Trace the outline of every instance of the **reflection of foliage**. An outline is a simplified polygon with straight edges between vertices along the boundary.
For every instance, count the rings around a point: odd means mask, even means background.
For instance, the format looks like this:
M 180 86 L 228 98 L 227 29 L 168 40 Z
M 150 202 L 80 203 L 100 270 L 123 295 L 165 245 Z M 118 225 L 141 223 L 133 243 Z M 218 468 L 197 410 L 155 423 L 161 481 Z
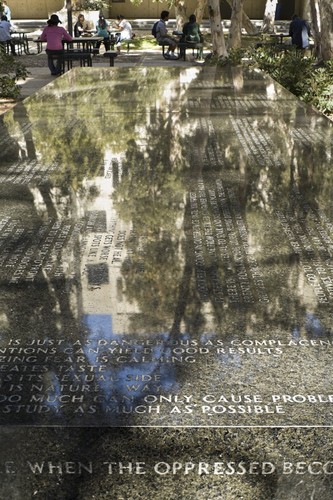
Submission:
M 17 98 L 20 94 L 20 89 L 16 82 L 20 79 L 26 79 L 28 72 L 25 66 L 21 63 L 15 60 L 13 56 L 6 54 L 0 47 L 0 97 L 11 98 Z
M 222 126 L 216 115 L 210 116 L 213 133 L 204 134 L 199 121 L 193 112 L 191 126 L 187 130 L 187 99 L 176 101 L 167 96 L 166 89 L 171 88 L 174 80 L 179 81 L 179 73 L 172 68 L 153 73 L 146 68 L 111 71 L 98 69 L 98 79 L 93 68 L 86 71 L 83 67 L 79 72 L 73 71 L 55 82 L 51 94 L 46 89 L 27 102 L 37 152 L 46 163 L 59 163 L 59 170 L 54 179 L 64 187 L 79 187 L 84 177 L 93 178 L 103 165 L 105 153 L 121 157 L 119 184 L 115 185 L 114 207 L 121 220 L 130 221 L 133 232 L 127 243 L 127 259 L 122 268 L 128 300 L 138 303 L 139 316 L 133 317 L 133 331 L 141 326 L 169 328 L 178 312 L 182 322 L 193 325 L 193 331 L 202 321 L 201 314 L 206 306 L 198 296 L 194 277 L 193 246 L 190 215 L 186 214 L 186 194 L 188 190 L 196 190 L 199 178 L 204 180 L 206 188 L 217 178 L 225 176 L 228 187 L 236 191 L 242 207 L 247 207 L 243 214 L 254 250 L 261 249 L 256 256 L 260 262 L 273 299 L 267 319 L 264 309 L 258 313 L 258 321 L 265 319 L 267 324 L 292 323 L 304 305 L 297 294 L 300 272 L 296 262 L 290 262 L 290 249 L 287 243 L 281 247 L 279 226 L 274 225 L 271 216 L 276 206 L 287 206 L 290 202 L 290 189 L 294 184 L 300 187 L 305 200 L 312 206 L 330 197 L 329 171 L 325 172 L 325 187 L 321 179 L 324 170 L 317 166 L 325 163 L 324 143 L 309 145 L 311 161 L 298 166 L 297 161 L 305 146 L 293 140 L 289 125 L 299 110 L 296 100 L 291 99 L 288 110 L 281 115 L 279 93 L 284 90 L 275 84 L 276 101 L 272 99 L 270 112 L 253 118 L 250 126 L 259 133 L 274 126 L 274 140 L 270 150 L 273 156 L 281 158 L 281 167 L 271 169 L 261 163 L 249 164 L 227 119 Z M 229 304 L 214 303 L 214 288 L 208 283 L 213 320 L 224 328 L 235 325 L 235 308 Z M 234 68 L 225 68 L 216 72 L 214 91 L 218 95 L 231 87 Z M 274 302 L 275 290 L 280 290 L 281 273 L 289 273 L 285 295 Z M 218 276 L 223 288 L 227 272 L 233 273 L 217 257 Z M 222 156 L 215 169 L 206 158 L 209 152 Z M 237 320 L 247 322 L 253 305 L 246 305 L 247 319 L 238 314 Z M 205 104 L 210 112 L 209 92 L 205 89 Z M 88 195 L 92 198 L 98 193 L 97 189 L 91 189 Z M 302 215 L 302 206 L 295 207 L 295 213 Z M 203 79 L 208 76 L 203 70 Z M 280 254 L 276 254 L 278 244 Z
M 133 79 L 125 86 L 130 96 L 124 93 L 121 70 L 117 73 L 117 77 L 113 77 L 110 71 L 98 69 L 99 77 L 96 81 L 96 72 L 90 68 L 87 72 L 80 68 L 69 73 L 55 82 L 56 88 L 51 96 L 46 90 L 29 99 L 26 105 L 31 119 L 34 123 L 34 138 L 36 149 L 47 164 L 56 163 L 60 166 L 55 179 L 75 188 L 81 184 L 84 177 L 93 178 L 102 168 L 105 151 L 110 147 L 114 153 L 119 153 L 127 149 L 127 143 L 135 138 L 139 134 L 133 126 L 133 115 L 124 108 L 130 98 L 132 112 L 144 111 L 151 103 L 155 103 L 156 96 L 162 92 L 158 77 L 154 77 L 150 86 L 146 85 L 146 73 L 133 71 Z M 69 92 L 69 87 L 75 87 L 75 91 Z M 39 113 L 42 108 L 44 113 Z M 62 176 L 65 171 L 67 176 Z
M 183 197 L 184 189 L 181 178 L 181 173 L 170 164 L 170 147 L 177 147 L 166 140 L 161 131 L 165 124 L 161 121 L 153 125 L 147 133 L 150 138 L 146 156 L 134 141 L 128 143 L 126 161 L 123 166 L 126 173 L 114 196 L 115 206 L 123 219 L 132 221 L 134 232 L 140 234 L 141 251 L 137 251 L 138 242 L 136 238 L 129 240 L 127 250 L 131 256 L 130 260 L 124 263 L 123 272 L 126 279 L 127 296 L 129 300 L 137 300 L 144 316 L 150 317 L 151 326 L 170 325 L 170 319 L 173 315 L 174 303 L 182 267 L 180 247 L 182 232 L 176 232 L 177 220 L 183 216 Z M 139 325 L 137 316 L 134 324 Z
M 51 161 L 59 164 L 59 168 L 53 175 L 53 179 L 56 183 L 63 182 L 68 186 L 72 186 L 75 190 L 80 185 L 85 178 L 92 178 L 98 175 L 103 161 L 103 152 L 98 140 L 89 134 L 89 130 L 86 123 L 80 123 L 76 130 L 65 127 L 63 131 L 55 137 L 53 142 L 55 157 L 50 157 Z M 46 146 L 47 150 L 43 151 L 45 144 L 42 145 L 41 151 L 46 155 L 49 148 L 49 142 Z

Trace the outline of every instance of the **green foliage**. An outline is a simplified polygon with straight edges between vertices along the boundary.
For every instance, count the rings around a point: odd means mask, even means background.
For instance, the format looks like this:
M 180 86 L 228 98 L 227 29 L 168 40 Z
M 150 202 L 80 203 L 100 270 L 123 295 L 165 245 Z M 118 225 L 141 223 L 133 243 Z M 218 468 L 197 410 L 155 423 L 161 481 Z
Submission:
M 227 60 L 232 66 L 241 64 L 244 57 L 246 53 L 246 50 L 243 48 L 230 48 L 228 52 L 228 56 Z
M 28 72 L 25 66 L 21 63 L 16 60 L 13 56 L 6 54 L 0 50 L 0 97 L 5 98 L 17 98 L 20 94 L 20 89 L 16 82 L 20 79 L 26 79 Z
M 78 0 L 77 2 L 73 2 L 73 9 L 78 10 L 98 10 L 103 9 L 103 8 L 108 6 L 108 1 L 100 0 Z
M 136 49 L 147 50 L 152 49 L 156 49 L 157 45 L 158 45 L 156 40 L 152 35 L 149 35 L 145 36 L 139 36 L 141 37 L 136 36 L 132 41 L 133 44 Z
M 314 106 L 322 112 L 328 115 L 332 115 L 333 111 L 333 62 L 330 61 L 316 68 L 315 61 L 312 57 L 304 57 L 304 53 L 291 47 L 289 51 L 283 52 L 276 46 L 270 45 L 252 50 L 251 57 L 251 64 L 254 64 L 269 74 L 284 87 L 302 100 Z
M 224 66 L 235 66 L 241 64 L 243 59 L 247 53 L 246 49 L 242 48 L 233 48 L 228 51 L 228 56 L 226 57 L 219 57 L 215 55 L 210 55 L 210 56 L 206 58 L 206 62 L 211 65 Z
M 309 78 L 307 78 L 304 87 L 302 94 L 303 101 L 310 103 L 326 115 L 333 115 L 333 61 L 328 61 L 322 66 L 315 69 Z

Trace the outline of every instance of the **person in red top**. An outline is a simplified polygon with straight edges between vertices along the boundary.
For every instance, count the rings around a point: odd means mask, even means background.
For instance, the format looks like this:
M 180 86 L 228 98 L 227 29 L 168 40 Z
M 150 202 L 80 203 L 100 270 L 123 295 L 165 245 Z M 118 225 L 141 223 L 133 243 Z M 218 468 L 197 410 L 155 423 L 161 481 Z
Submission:
M 73 39 L 69 34 L 63 27 L 59 27 L 58 24 L 62 22 L 56 14 L 52 14 L 47 22 L 47 25 L 44 29 L 40 37 L 41 41 L 47 41 L 46 51 L 48 58 L 48 66 L 50 70 L 52 75 L 59 75 L 61 72 L 61 57 L 57 58 L 54 57 L 58 55 L 61 56 L 64 52 L 62 41 L 65 40 L 70 41 Z M 55 59 L 57 64 L 54 64 Z

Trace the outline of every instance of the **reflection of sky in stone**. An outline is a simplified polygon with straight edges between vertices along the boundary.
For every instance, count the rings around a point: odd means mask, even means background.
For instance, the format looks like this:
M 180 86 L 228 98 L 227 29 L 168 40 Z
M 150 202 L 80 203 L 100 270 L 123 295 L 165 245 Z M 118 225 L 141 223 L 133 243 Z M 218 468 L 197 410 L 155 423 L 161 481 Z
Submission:
M 139 363 L 131 363 L 117 364 L 117 368 L 110 368 L 100 373 L 105 375 L 106 380 L 96 381 L 95 385 L 99 386 L 103 394 L 102 407 L 110 406 L 110 399 L 115 398 L 122 403 L 123 406 L 130 406 L 134 403 L 143 399 L 146 394 L 157 394 L 164 391 L 178 391 L 178 385 L 176 382 L 176 371 L 174 365 L 159 362 L 161 356 L 168 354 L 169 350 L 165 345 L 168 339 L 168 333 L 165 334 L 150 335 L 148 340 L 154 340 L 158 341 L 158 345 L 152 346 L 152 350 L 151 357 L 157 361 Z M 103 357 L 103 347 L 110 347 L 109 343 L 113 341 L 120 342 L 123 340 L 129 340 L 129 336 L 114 333 L 112 327 L 112 315 L 98 315 L 91 314 L 83 316 L 83 321 L 89 332 L 87 339 L 90 343 L 84 347 L 87 358 L 92 366 L 104 363 L 97 363 L 95 358 L 96 354 L 89 351 L 100 348 L 99 355 Z M 134 341 L 130 348 L 135 349 L 135 355 L 140 356 L 146 346 L 139 343 L 143 339 L 137 338 L 138 344 Z M 159 381 L 154 380 L 145 382 L 142 378 L 155 375 L 159 375 Z M 108 340 L 108 346 L 103 346 L 98 343 L 103 339 Z M 147 385 L 154 385 L 149 388 L 149 392 L 142 390 Z M 141 380 L 136 381 L 135 376 L 139 376 Z M 111 404 L 115 402 L 112 399 Z
M 73 385 L 90 384 L 99 387 L 100 392 L 94 392 L 94 396 L 98 396 L 98 400 L 103 410 L 120 404 L 125 411 L 134 405 L 144 402 L 144 397 L 148 395 L 156 395 L 166 393 L 177 393 L 180 389 L 180 385 L 177 381 L 177 370 L 175 364 L 163 362 L 159 359 L 172 356 L 172 350 L 174 346 L 191 345 L 191 335 L 187 333 L 179 334 L 176 339 L 171 339 L 169 333 L 131 336 L 113 332 L 112 315 L 108 314 L 90 314 L 84 316 L 83 322 L 87 330 L 87 344 L 83 347 L 87 360 L 87 364 L 93 366 L 108 365 L 108 362 L 96 362 L 96 351 L 99 347 L 98 356 L 108 355 L 110 362 L 120 354 L 108 353 L 107 348 L 124 347 L 122 341 L 131 342 L 127 347 L 135 351 L 130 355 L 137 358 L 144 356 L 145 340 L 154 341 L 156 345 L 150 346 L 152 362 L 133 362 L 119 363 L 101 372 L 95 371 L 95 380 L 87 382 L 85 376 L 92 376 L 91 372 L 76 373 L 72 381 Z M 305 332 L 309 339 L 317 338 L 325 336 L 325 330 L 320 321 L 313 313 L 306 313 L 300 325 L 295 325 L 285 341 L 302 339 L 301 330 Z M 217 377 L 220 383 L 233 372 L 241 369 L 243 362 L 242 356 L 239 352 L 230 353 L 227 352 L 216 354 L 216 361 L 226 368 L 228 365 L 228 371 L 223 370 Z M 62 384 L 54 372 L 52 371 L 49 386 L 53 390 L 48 390 L 48 401 L 43 401 L 55 414 L 60 412 L 62 404 L 67 402 L 60 399 L 64 396 L 64 391 L 60 389 Z M 239 335 L 222 339 L 217 333 L 205 332 L 199 336 L 199 346 L 210 342 L 214 344 L 219 340 L 225 340 L 221 345 L 230 346 L 231 340 L 240 340 Z M 78 396 L 86 394 L 79 391 L 70 394 Z M 158 375 L 159 381 L 154 381 L 154 375 Z M 99 376 L 103 376 L 106 380 L 97 380 Z M 70 347 L 70 343 L 66 343 L 64 347 Z
M 321 323 L 320 319 L 314 313 L 306 312 L 303 320 L 293 326 L 290 332 L 290 336 L 286 336 L 286 339 L 281 338 L 277 339 L 287 346 L 289 341 L 297 342 L 303 340 L 325 339 L 329 333 Z M 260 346 L 248 344 L 237 343 L 233 346 L 232 341 L 234 340 L 238 341 L 242 338 L 236 335 L 223 339 L 218 335 L 214 333 L 203 333 L 200 337 L 200 343 L 204 345 L 208 342 L 213 342 L 219 340 L 224 340 L 224 346 L 221 343 L 221 347 L 225 347 L 227 351 L 229 347 L 246 349 L 250 350 Z M 221 352 L 216 354 L 217 362 L 225 367 L 228 365 L 229 369 L 241 369 L 244 360 L 239 352 Z M 274 345 L 263 344 L 263 349 L 268 348 L 274 349 Z M 246 336 L 246 333 L 243 339 L 251 341 L 251 338 Z
M 61 403 L 59 399 L 62 394 L 61 388 L 61 384 L 59 380 L 54 372 L 52 372 L 51 377 L 51 386 L 55 389 L 53 390 L 48 392 L 48 395 L 49 401 L 44 401 L 45 404 L 55 412 L 58 412 L 60 409 Z
M 311 313 L 307 313 L 306 316 L 305 328 L 307 333 L 311 338 L 323 336 L 325 333 L 324 329 L 321 324 L 319 319 L 313 314 Z
M 326 331 L 324 327 L 321 323 L 319 318 L 313 313 L 307 312 L 305 315 L 305 319 L 304 324 L 295 325 L 292 331 L 292 338 L 296 340 L 300 339 L 302 337 L 301 333 L 302 327 L 303 325 L 308 339 L 313 339 L 317 338 L 324 337 L 330 332 Z

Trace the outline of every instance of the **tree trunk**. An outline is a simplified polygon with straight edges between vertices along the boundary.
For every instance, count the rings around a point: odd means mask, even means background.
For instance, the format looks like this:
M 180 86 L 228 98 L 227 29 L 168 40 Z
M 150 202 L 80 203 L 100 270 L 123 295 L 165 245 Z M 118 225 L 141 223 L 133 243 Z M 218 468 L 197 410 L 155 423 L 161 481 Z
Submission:
M 332 0 L 320 0 L 319 4 L 321 39 L 321 58 L 323 61 L 327 61 L 333 58 L 333 9 Z
M 207 0 L 198 0 L 194 14 L 196 15 L 197 22 L 199 25 L 202 21 L 204 14 L 205 9 L 207 4 Z
M 243 6 L 244 0 L 232 0 L 232 5 L 231 22 L 229 34 L 229 48 L 241 48 L 241 36 L 242 20 Z
M 321 51 L 321 39 L 319 22 L 318 15 L 319 14 L 318 7 L 318 2 L 315 0 L 310 0 L 309 5 L 310 9 L 311 21 L 311 33 L 313 37 L 315 45 L 315 55 L 318 60 L 322 60 Z
M 208 0 L 208 4 L 209 16 L 211 31 L 212 42 L 213 54 L 219 58 L 226 58 L 228 54 L 227 53 L 224 37 L 223 29 L 220 10 L 220 4 L 219 0 Z
M 67 29 L 70 35 L 72 36 L 73 34 L 73 29 L 72 10 L 72 4 L 71 0 L 66 0 L 65 2 L 65 6 L 67 10 Z
M 266 0 L 266 3 L 264 16 L 262 28 L 262 32 L 265 33 L 274 33 L 274 27 L 275 15 L 277 3 L 278 0 Z
M 176 28 L 178 31 L 182 31 L 183 27 L 183 26 L 187 20 L 186 9 L 186 0 L 175 0 L 174 3 L 176 22 Z
M 256 34 L 258 31 L 256 27 L 244 11 L 244 9 L 243 8 L 242 15 L 242 25 L 248 34 Z M 226 0 L 228 4 L 232 7 L 233 0 Z

